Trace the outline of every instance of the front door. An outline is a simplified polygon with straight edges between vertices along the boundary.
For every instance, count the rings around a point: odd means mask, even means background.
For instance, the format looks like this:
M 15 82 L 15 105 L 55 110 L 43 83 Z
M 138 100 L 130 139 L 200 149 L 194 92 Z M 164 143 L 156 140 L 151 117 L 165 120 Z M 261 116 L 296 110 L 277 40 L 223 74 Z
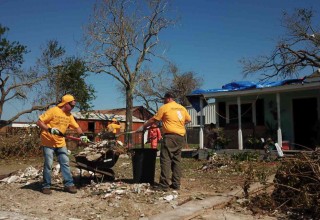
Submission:
M 317 113 L 317 98 L 305 98 L 301 99 L 293 99 L 293 119 L 294 131 L 295 143 L 294 148 L 297 149 L 305 150 L 304 146 L 310 148 L 314 149 L 314 141 L 316 137 L 316 133 L 315 128 L 318 118 Z

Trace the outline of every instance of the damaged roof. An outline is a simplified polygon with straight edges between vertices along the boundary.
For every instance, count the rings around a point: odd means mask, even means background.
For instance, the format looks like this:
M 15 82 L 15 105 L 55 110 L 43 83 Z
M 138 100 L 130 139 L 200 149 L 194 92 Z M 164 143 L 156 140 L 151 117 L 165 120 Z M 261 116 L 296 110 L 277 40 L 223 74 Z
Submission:
M 119 121 L 125 122 L 126 120 L 126 116 L 124 115 L 106 114 L 95 112 L 88 112 L 84 113 L 78 112 L 72 112 L 72 114 L 76 119 L 91 120 L 97 120 L 110 121 L 114 118 L 115 118 Z M 139 122 L 143 123 L 144 121 L 145 120 L 141 120 L 133 116 L 132 118 L 133 122 Z

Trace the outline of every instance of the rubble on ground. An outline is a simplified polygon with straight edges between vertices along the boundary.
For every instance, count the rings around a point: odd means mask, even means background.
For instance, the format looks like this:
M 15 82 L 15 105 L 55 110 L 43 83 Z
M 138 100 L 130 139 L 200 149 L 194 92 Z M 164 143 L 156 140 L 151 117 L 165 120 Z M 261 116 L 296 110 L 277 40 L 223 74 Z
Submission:
M 154 190 L 152 186 L 148 183 L 137 183 L 133 184 L 127 183 L 121 181 L 109 182 L 104 182 L 98 183 L 92 180 L 89 184 L 83 186 L 80 188 L 87 193 L 87 196 L 97 196 L 101 199 L 110 199 L 121 200 L 122 197 L 131 198 L 136 197 L 133 199 L 139 200 L 139 202 L 154 203 L 170 203 L 174 208 L 177 204 L 178 192 L 176 191 L 166 192 L 158 191 Z M 30 166 L 23 170 L 19 170 L 0 180 L 0 184 L 17 184 L 28 185 L 35 182 L 42 182 L 42 169 L 38 169 L 32 166 Z M 62 184 L 62 178 L 60 174 L 60 165 L 58 164 L 53 167 L 52 178 L 52 184 L 58 183 Z M 76 169 L 72 172 L 76 180 L 80 175 L 80 171 L 82 177 L 88 176 L 93 176 L 93 172 L 85 170 Z
M 10 174 L 6 177 L 0 180 L 1 183 L 7 183 L 5 184 L 16 183 L 26 183 L 26 184 L 31 180 L 38 180 L 41 176 L 42 178 L 42 170 L 37 169 L 32 166 L 28 166 L 24 171 L 20 170 L 16 172 L 14 172 Z
M 199 168 L 199 170 L 204 171 L 208 171 L 212 170 L 213 171 L 218 169 L 222 169 L 226 167 L 231 165 L 232 163 L 232 161 L 225 157 L 217 154 L 215 153 L 213 153 L 206 162 L 206 163 L 202 165 L 203 166 Z

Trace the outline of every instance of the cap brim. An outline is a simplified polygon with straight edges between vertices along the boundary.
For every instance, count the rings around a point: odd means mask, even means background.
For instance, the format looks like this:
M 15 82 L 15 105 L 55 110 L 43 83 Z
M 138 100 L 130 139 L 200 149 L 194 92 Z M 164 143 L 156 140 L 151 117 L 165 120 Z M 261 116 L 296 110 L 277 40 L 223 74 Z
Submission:
M 65 105 L 66 103 L 67 102 L 62 102 L 57 105 L 60 107 L 61 107 Z

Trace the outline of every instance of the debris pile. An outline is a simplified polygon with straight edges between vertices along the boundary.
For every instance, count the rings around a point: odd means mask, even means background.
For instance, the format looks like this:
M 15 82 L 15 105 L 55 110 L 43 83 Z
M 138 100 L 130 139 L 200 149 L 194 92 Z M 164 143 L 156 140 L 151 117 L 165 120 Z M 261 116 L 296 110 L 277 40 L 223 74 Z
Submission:
M 0 182 L 8 184 L 13 183 L 25 183 L 26 185 L 29 184 L 29 180 L 34 180 L 39 178 L 42 177 L 42 170 L 39 170 L 33 167 L 34 166 L 28 166 L 24 171 L 20 170 L 16 172 L 8 174 L 7 177 L 0 179 Z
M 298 218 L 305 217 L 318 218 L 320 215 L 320 190 L 319 192 L 320 184 L 320 151 L 314 151 L 312 154 L 300 153 L 292 158 L 283 161 L 276 174 L 274 181 L 275 185 L 275 189 L 272 195 L 273 198 L 279 207 Z M 307 212 L 309 216 L 306 216 Z
M 95 161 L 100 158 L 107 153 L 107 151 L 111 150 L 115 152 L 115 153 L 119 155 L 125 153 L 126 151 L 124 147 L 123 148 L 123 144 L 121 141 L 111 140 L 102 140 L 104 141 L 97 142 L 93 144 L 89 144 L 89 146 L 85 148 L 84 149 L 82 152 L 78 153 L 77 157 L 78 156 L 84 156 L 86 157 L 88 161 Z
M 2 175 L 2 179 L 0 175 L 0 183 L 10 184 L 13 183 L 18 183 L 26 185 L 28 185 L 33 182 L 39 181 L 43 181 L 42 180 L 43 169 L 41 168 L 38 169 L 32 166 L 30 166 L 23 170 L 19 170 L 6 175 Z M 57 164 L 52 168 L 52 181 L 55 183 L 62 183 L 62 178 L 60 174 L 60 166 L 61 165 Z
M 121 200 L 122 197 L 131 198 L 140 202 L 150 203 L 171 203 L 172 205 L 176 205 L 178 196 L 178 192 L 174 191 L 166 193 L 165 192 L 153 190 L 149 183 L 130 184 L 119 181 L 120 182 L 107 182 L 99 183 L 91 182 L 91 184 L 87 185 L 86 188 L 89 189 L 90 194 L 99 196 L 102 199 L 112 199 Z M 132 196 L 135 195 L 135 197 Z
M 199 170 L 203 171 L 207 171 L 212 170 L 222 169 L 230 165 L 231 161 L 226 158 L 227 157 L 220 156 L 215 153 L 214 153 L 209 157 L 208 161 L 204 164 L 202 166 Z
M 122 143 L 121 141 L 111 140 L 102 140 L 104 141 L 94 143 L 85 148 L 75 156 L 75 158 L 78 163 L 82 163 L 93 167 L 98 167 L 111 168 L 117 161 L 120 154 L 122 154 L 126 153 L 126 149 L 124 148 Z
M 173 207 L 177 206 L 178 202 L 177 200 L 178 196 L 178 191 L 165 192 L 154 190 L 152 186 L 148 183 L 133 184 L 127 183 L 121 181 L 111 182 L 102 182 L 98 183 L 92 180 L 89 184 L 81 187 L 85 192 L 86 190 L 88 196 L 92 195 L 97 196 L 101 199 L 105 199 L 109 201 L 113 201 L 112 205 L 114 205 L 123 198 L 133 198 L 136 202 L 145 203 L 170 203 Z M 17 184 L 28 185 L 35 182 L 42 182 L 42 169 L 37 169 L 29 165 L 25 170 L 19 170 L 15 172 L 8 175 L 2 179 L 0 179 L 0 183 L 5 184 Z M 62 183 L 60 172 L 60 168 L 59 163 L 53 167 L 53 183 Z M 82 171 L 86 172 L 90 173 L 90 171 Z

